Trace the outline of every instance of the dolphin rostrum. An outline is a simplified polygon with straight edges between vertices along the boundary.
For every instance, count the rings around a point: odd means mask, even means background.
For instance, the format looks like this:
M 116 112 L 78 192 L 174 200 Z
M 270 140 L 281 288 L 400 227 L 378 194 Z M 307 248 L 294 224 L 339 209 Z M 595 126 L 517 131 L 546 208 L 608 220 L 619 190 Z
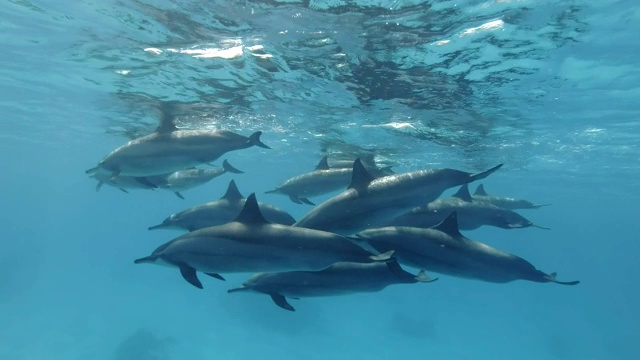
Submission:
M 379 225 L 383 222 L 400 215 L 415 207 L 434 200 L 445 190 L 449 188 L 485 178 L 500 168 L 502 164 L 480 173 L 474 174 L 452 169 L 438 169 L 424 170 L 381 177 L 376 179 L 356 160 L 354 164 L 351 184 L 347 190 L 336 196 L 327 200 L 314 208 L 293 225 L 296 226 L 328 231 L 346 235 Z
M 448 275 L 497 283 L 505 283 L 517 280 L 526 280 L 543 283 L 550 282 L 566 285 L 576 285 L 579 281 L 564 282 L 556 280 L 555 273 L 547 274 L 537 269 L 529 262 L 517 256 L 499 250 L 482 243 L 471 240 L 463 236 L 458 229 L 456 212 L 452 212 L 448 217 L 435 227 L 427 229 L 408 227 L 389 227 L 365 230 L 354 237 L 364 242 L 377 251 L 382 252 L 392 249 L 399 262 L 405 265 Z
M 443 221 L 451 212 L 456 211 L 458 216 L 458 224 L 460 229 L 467 230 L 472 230 L 484 225 L 488 225 L 506 229 L 533 227 L 548 229 L 534 224 L 530 221 L 512 210 L 500 208 L 486 202 L 478 201 L 473 201 L 468 189 L 468 185 L 464 184 L 452 197 L 448 198 L 435 200 L 425 205 L 415 208 L 404 214 L 383 223 L 380 227 L 395 226 L 404 226 L 426 228 L 432 227 Z
M 233 221 L 223 225 L 208 227 L 185 234 L 159 247 L 149 256 L 135 260 L 135 264 L 144 263 L 153 263 L 178 267 L 184 279 L 200 289 L 202 285 L 195 271 L 200 271 L 217 278 L 222 279 L 221 273 L 256 272 L 269 271 L 273 272 L 305 270 L 315 271 L 323 269 L 337 262 L 362 262 L 383 261 L 391 258 L 392 252 L 376 256 L 353 243 L 350 239 L 328 232 L 269 223 L 260 212 L 254 192 L 247 199 L 241 212 Z
M 149 230 L 160 229 L 184 229 L 192 231 L 207 227 L 225 224 L 233 220 L 242 209 L 246 200 L 239 191 L 234 180 L 230 180 L 226 193 L 218 200 L 193 207 L 173 214 L 168 217 L 161 223 L 157 225 L 149 227 Z M 285 211 L 281 209 L 271 205 L 259 202 L 258 205 L 266 220 L 270 222 L 286 225 L 291 225 L 295 223 L 295 219 Z
M 368 292 L 378 292 L 390 285 L 399 284 L 411 284 L 419 282 L 431 282 L 438 279 L 430 279 L 422 270 L 416 275 L 407 272 L 401 268 L 396 259 L 392 258 L 385 262 L 364 263 L 342 262 L 336 263 L 321 271 L 297 271 L 277 273 L 258 273 L 249 278 L 242 287 L 228 290 L 229 293 L 245 291 L 252 291 L 269 295 L 276 305 L 287 310 L 296 311 L 287 301 L 285 297 L 294 298 L 332 296 Z

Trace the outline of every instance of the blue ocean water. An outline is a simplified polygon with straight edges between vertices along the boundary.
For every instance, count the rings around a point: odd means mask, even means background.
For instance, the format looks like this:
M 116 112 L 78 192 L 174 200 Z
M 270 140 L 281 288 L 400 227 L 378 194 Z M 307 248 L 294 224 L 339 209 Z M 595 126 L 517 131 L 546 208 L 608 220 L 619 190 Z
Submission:
M 637 205 L 640 200 L 640 57 L 640 5 L 633 1 L 383 1 L 249 1 L 46 1 L 8 0 L 0 8 L 0 96 L 3 205 L 0 209 L 0 359 L 333 359 L 362 358 L 389 359 L 419 357 L 445 359 L 639 359 L 638 235 Z M 506 166 L 483 182 L 490 192 L 553 205 L 520 213 L 551 230 L 479 228 L 464 235 L 526 258 L 545 272 L 558 271 L 559 279 L 583 281 L 575 287 L 519 281 L 507 284 L 494 284 L 443 276 L 435 284 L 397 285 L 375 294 L 295 300 L 296 313 L 281 310 L 265 296 L 226 294 L 228 288 L 239 286 L 249 274 L 228 275 L 226 283 L 207 278 L 201 291 L 183 281 L 177 270 L 132 263 L 180 232 L 146 230 L 172 213 L 220 197 L 233 177 L 244 195 L 256 191 L 258 199 L 284 208 L 298 219 L 310 208 L 266 192 L 285 179 L 312 169 L 323 154 L 349 155 L 370 151 L 398 172 L 446 166 L 473 172 L 504 162 Z M 95 182 L 83 173 L 114 148 L 156 128 L 159 104 L 170 101 L 180 104 L 180 128 L 221 128 L 247 135 L 259 129 L 272 150 L 252 148 L 225 156 L 246 174 L 220 177 L 201 187 L 184 192 L 185 201 L 165 191 L 131 191 L 128 195 L 110 187 L 95 192 Z

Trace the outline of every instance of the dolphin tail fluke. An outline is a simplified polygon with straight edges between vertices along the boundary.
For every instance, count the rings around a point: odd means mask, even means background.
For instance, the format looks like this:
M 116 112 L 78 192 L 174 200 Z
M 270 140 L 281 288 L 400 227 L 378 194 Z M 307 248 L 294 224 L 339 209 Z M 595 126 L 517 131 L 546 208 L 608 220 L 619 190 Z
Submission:
M 223 162 L 222 166 L 225 172 L 228 172 L 236 174 L 240 174 L 244 173 L 244 172 L 234 167 L 225 159 Z
M 226 279 L 224 277 L 217 273 L 205 273 L 205 274 L 217 279 L 224 281 L 226 281 Z
M 262 134 L 261 130 L 256 132 L 249 136 L 248 144 L 251 146 L 256 146 L 261 147 L 267 149 L 271 149 L 271 147 L 270 147 L 265 144 L 259 139 Z
M 560 281 L 556 280 L 557 273 L 553 272 L 555 273 L 548 274 L 546 279 L 550 282 L 551 282 L 563 285 L 576 285 L 580 283 L 580 281 L 570 281 L 566 282 L 564 281 Z
M 417 274 L 415 278 L 417 282 L 426 283 L 430 283 L 438 280 L 438 278 L 430 278 L 426 273 L 424 270 L 420 270 L 418 274 Z
M 394 261 L 395 259 L 393 256 L 395 252 L 395 250 L 391 250 L 384 253 L 378 255 L 374 255 L 370 256 L 370 259 L 377 262 L 385 262 Z
M 149 256 L 141 258 L 134 260 L 134 264 L 148 263 L 152 263 L 156 261 L 158 256 L 152 255 L 150 256 Z
M 147 178 L 145 177 L 134 177 L 135 181 L 142 185 L 146 186 L 146 187 L 154 189 L 159 187 L 154 183 L 152 182 Z
M 178 191 L 175 191 L 174 194 L 179 198 L 184 200 L 185 199 L 183 195 Z
M 303 201 L 298 197 L 294 195 L 289 195 L 289 199 L 293 202 L 297 204 L 303 204 Z
M 471 182 L 483 179 L 487 177 L 502 167 L 505 164 L 500 164 L 498 165 L 478 174 L 472 174 L 468 182 Z
M 276 305 L 286 310 L 292 311 L 296 310 L 289 304 L 284 296 L 279 294 L 271 294 L 270 296 Z

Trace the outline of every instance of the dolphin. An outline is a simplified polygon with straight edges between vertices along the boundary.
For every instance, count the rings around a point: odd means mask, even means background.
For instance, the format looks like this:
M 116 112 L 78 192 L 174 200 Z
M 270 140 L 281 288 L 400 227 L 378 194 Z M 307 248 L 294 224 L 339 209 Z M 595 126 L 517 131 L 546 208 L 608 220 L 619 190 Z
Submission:
M 132 140 L 112 151 L 93 168 L 85 172 L 89 174 L 104 172 L 111 175 L 114 179 L 120 176 L 129 176 L 144 177 L 169 173 L 214 161 L 227 152 L 257 146 L 269 149 L 260 139 L 262 132 L 258 131 L 247 137 L 225 130 L 178 130 L 174 123 L 174 118 L 170 111 L 164 111 L 160 124 L 154 133 Z
M 90 176 L 98 181 L 96 187 L 96 191 L 99 191 L 103 185 L 106 185 L 117 188 L 122 192 L 127 193 L 132 189 L 154 189 L 158 188 L 158 186 L 144 177 L 123 177 L 113 178 L 110 174 L 99 172 L 97 172 L 90 175 Z
M 182 199 L 185 199 L 180 192 L 205 183 L 227 172 L 237 173 L 244 173 L 237 169 L 224 160 L 222 168 L 204 169 L 192 169 L 180 170 L 172 173 L 145 177 L 119 176 L 115 179 L 109 174 L 101 172 L 94 173 L 90 176 L 99 181 L 96 187 L 96 191 L 99 191 L 103 184 L 115 187 L 128 194 L 128 189 L 154 189 L 158 188 L 168 190 L 173 192 Z
M 149 230 L 160 229 L 184 229 L 192 231 L 212 226 L 221 225 L 232 221 L 242 209 L 246 200 L 239 191 L 234 180 L 231 180 L 225 193 L 219 200 L 199 205 L 171 215 L 165 219 L 162 223 L 148 228 Z M 287 225 L 291 225 L 295 223 L 295 219 L 285 211 L 276 207 L 263 203 L 258 203 L 261 212 L 269 222 Z
M 380 227 L 395 226 L 404 226 L 424 228 L 428 228 L 436 225 L 443 221 L 452 211 L 456 211 L 458 216 L 458 224 L 460 229 L 467 230 L 472 230 L 484 225 L 488 225 L 506 229 L 511 229 L 533 227 L 548 229 L 537 225 L 512 210 L 504 209 L 485 202 L 473 201 L 468 189 L 468 185 L 464 184 L 451 198 L 439 199 L 435 200 L 425 205 L 415 208 L 404 214 L 383 223 Z
M 485 190 L 483 184 L 479 184 L 473 195 L 473 200 L 486 202 L 499 207 L 512 210 L 523 209 L 536 209 L 542 207 L 552 205 L 550 204 L 535 204 L 531 202 L 526 200 L 518 199 L 507 197 L 499 197 L 488 195 Z
M 296 311 L 288 302 L 285 297 L 294 298 L 332 296 L 368 292 L 378 292 L 390 285 L 399 284 L 411 284 L 419 282 L 432 282 L 438 279 L 431 279 L 421 270 L 416 276 L 402 269 L 396 259 L 392 258 L 385 262 L 362 263 L 344 262 L 335 263 L 327 268 L 319 271 L 297 271 L 277 273 L 259 273 L 252 276 L 239 288 L 229 289 L 228 293 L 252 291 L 269 295 L 276 305 L 287 310 Z
M 503 165 L 501 164 L 481 173 L 474 174 L 452 169 L 433 169 L 390 175 L 375 179 L 362 165 L 359 159 L 354 164 L 351 184 L 347 190 L 315 207 L 302 218 L 296 222 L 293 226 L 303 227 L 333 232 L 345 235 L 352 234 L 378 225 L 387 220 L 398 216 L 413 208 L 434 200 L 445 190 L 449 188 L 485 178 Z
M 167 175 L 153 176 L 145 178 L 152 183 L 156 184 L 158 188 L 165 189 L 174 192 L 179 198 L 184 199 L 181 192 L 201 185 L 206 183 L 217 177 L 227 173 L 240 174 L 244 171 L 239 170 L 231 165 L 227 160 L 224 160 L 221 168 L 220 167 L 205 169 L 194 168 L 177 171 Z
M 457 222 L 457 215 L 455 210 L 437 226 L 427 229 L 408 227 L 389 227 L 366 230 L 357 234 L 355 238 L 361 240 L 380 253 L 392 248 L 399 262 L 405 265 L 438 273 L 496 283 L 505 283 L 517 280 L 525 280 L 542 283 L 551 282 L 566 285 L 576 285 L 579 281 L 564 282 L 556 280 L 556 273 L 548 274 L 536 269 L 531 263 L 517 256 L 499 250 L 482 243 L 471 240 L 460 234 Z
M 315 204 L 307 198 L 317 196 L 347 188 L 352 177 L 353 165 L 348 168 L 333 168 L 328 165 L 328 157 L 324 156 L 317 165 L 313 171 L 296 176 L 289 179 L 279 185 L 274 190 L 266 191 L 267 194 L 274 193 L 287 195 L 293 203 L 315 205 Z M 367 170 L 375 177 L 388 175 L 378 168 L 374 167 Z
M 221 225 L 204 228 L 183 235 L 158 247 L 150 256 L 137 259 L 134 263 L 153 263 L 178 267 L 185 281 L 201 289 L 202 285 L 195 271 L 199 271 L 223 280 L 221 273 L 260 272 L 269 271 L 273 272 L 307 270 L 321 270 L 337 262 L 360 262 L 385 261 L 391 257 L 392 252 L 376 256 L 355 244 L 350 239 L 328 232 L 269 223 L 261 213 L 254 192 L 247 199 L 239 215 L 231 222 Z

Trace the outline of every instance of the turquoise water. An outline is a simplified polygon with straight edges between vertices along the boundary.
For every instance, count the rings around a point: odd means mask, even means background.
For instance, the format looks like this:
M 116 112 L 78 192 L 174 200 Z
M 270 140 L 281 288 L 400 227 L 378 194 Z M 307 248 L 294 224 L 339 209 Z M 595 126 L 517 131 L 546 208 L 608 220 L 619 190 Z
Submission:
M 640 199 L 640 85 L 639 56 L 640 6 L 632 1 L 343 1 L 9 1 L 0 6 L 0 95 L 2 171 L 0 283 L 0 359 L 319 359 L 428 357 L 442 359 L 639 359 L 638 225 L 636 205 Z M 493 284 L 442 276 L 437 283 L 395 286 L 375 294 L 295 300 L 296 313 L 281 310 L 265 296 L 226 294 L 228 288 L 239 286 L 249 274 L 228 275 L 225 283 L 206 277 L 203 291 L 189 286 L 174 269 L 132 263 L 180 232 L 146 230 L 172 213 L 220 197 L 233 177 L 244 195 L 256 192 L 259 200 L 285 208 L 298 219 L 310 208 L 266 192 L 285 179 L 311 169 L 325 153 L 349 155 L 371 150 L 398 172 L 435 167 L 449 167 L 474 172 L 504 161 L 505 167 L 483 182 L 490 192 L 554 205 L 520 213 L 551 230 L 479 228 L 464 235 L 526 258 L 545 272 L 557 271 L 561 280 L 582 280 L 575 288 L 521 281 L 505 284 Z M 259 129 L 272 150 L 252 148 L 224 156 L 246 174 L 220 177 L 205 185 L 185 192 L 185 201 L 166 191 L 131 191 L 128 195 L 110 187 L 95 192 L 95 182 L 83 173 L 115 147 L 156 128 L 158 104 L 169 100 L 180 104 L 179 126 L 187 128 L 221 128 L 247 135 Z

